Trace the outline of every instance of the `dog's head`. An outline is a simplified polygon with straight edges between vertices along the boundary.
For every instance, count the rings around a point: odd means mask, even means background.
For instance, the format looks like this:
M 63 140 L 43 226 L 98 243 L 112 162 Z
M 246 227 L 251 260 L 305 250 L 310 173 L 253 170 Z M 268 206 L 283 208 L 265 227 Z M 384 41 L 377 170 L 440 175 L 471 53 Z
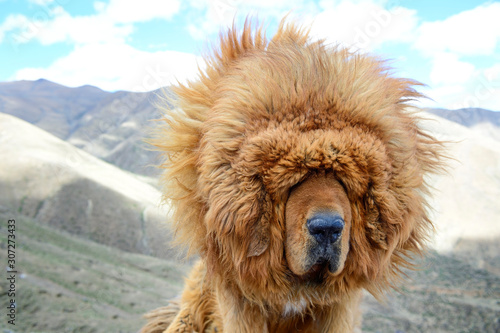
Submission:
M 268 42 L 260 30 L 253 31 L 248 23 L 239 36 L 234 28 L 221 41 L 220 49 L 208 62 L 198 81 L 174 88 L 177 109 L 168 112 L 154 142 L 167 156 L 164 163 L 165 196 L 174 208 L 174 224 L 178 242 L 188 244 L 205 258 L 209 271 L 256 301 L 266 298 L 285 299 L 292 294 L 313 295 L 324 302 L 352 288 L 383 289 L 398 272 L 400 265 L 408 265 L 407 256 L 419 252 L 428 230 L 433 228 L 425 210 L 427 186 L 423 176 L 440 168 L 440 143 L 417 127 L 417 118 L 408 109 L 407 101 L 420 96 L 411 86 L 416 82 L 390 77 L 379 60 L 343 49 L 328 47 L 321 42 L 310 42 L 307 33 L 283 22 L 274 38 Z

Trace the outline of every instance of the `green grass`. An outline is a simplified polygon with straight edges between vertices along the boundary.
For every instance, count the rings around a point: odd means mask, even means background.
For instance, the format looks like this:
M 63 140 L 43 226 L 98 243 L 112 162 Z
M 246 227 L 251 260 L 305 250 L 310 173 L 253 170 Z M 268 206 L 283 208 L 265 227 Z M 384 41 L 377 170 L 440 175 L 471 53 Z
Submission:
M 187 266 L 171 261 L 125 252 L 76 237 L 56 230 L 25 217 L 16 217 L 16 267 L 18 271 L 16 283 L 16 301 L 18 306 L 15 327 L 9 325 L 3 315 L 0 324 L 0 328 L 18 332 L 135 332 L 146 322 L 140 317 L 147 311 L 166 304 L 167 299 L 177 296 L 181 292 L 183 283 L 182 278 L 187 272 Z M 0 243 L 0 265 L 5 266 L 7 258 L 6 241 L 6 222 L 11 216 L 0 214 L 2 223 Z M 3 294 L 8 289 L 6 279 L 0 279 L 0 290 Z M 1 305 L 4 309 L 9 297 L 2 297 Z

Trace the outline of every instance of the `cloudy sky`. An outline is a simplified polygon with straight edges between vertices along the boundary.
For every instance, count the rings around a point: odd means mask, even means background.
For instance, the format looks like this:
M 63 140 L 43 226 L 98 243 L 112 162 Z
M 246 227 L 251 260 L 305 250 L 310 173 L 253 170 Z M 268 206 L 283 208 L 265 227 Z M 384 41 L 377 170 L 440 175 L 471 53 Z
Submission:
M 326 38 L 328 42 L 335 43 L 390 59 L 395 75 L 413 78 L 429 86 L 420 90 L 435 101 L 423 101 L 422 105 L 448 108 L 479 107 L 500 111 L 500 1 L 366 0 L 313 1 L 309 0 L 106 0 L 99 1 L 55 0 L 0 0 L 0 81 L 48 79 L 69 86 L 89 84 L 111 91 L 120 90 L 147 91 L 195 76 L 197 65 L 203 66 L 201 56 L 216 42 L 219 31 L 232 24 L 235 15 L 237 25 L 241 25 L 246 15 L 250 14 L 264 22 L 269 36 L 273 33 L 280 18 L 289 12 L 291 17 L 306 25 L 312 24 L 312 33 L 315 38 Z

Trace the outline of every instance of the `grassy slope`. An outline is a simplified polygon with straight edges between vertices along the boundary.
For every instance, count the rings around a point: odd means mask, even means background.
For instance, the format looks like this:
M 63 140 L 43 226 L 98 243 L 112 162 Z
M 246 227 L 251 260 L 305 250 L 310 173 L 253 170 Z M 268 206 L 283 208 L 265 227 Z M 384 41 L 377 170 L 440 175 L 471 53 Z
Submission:
M 84 240 L 39 224 L 27 218 L 16 218 L 16 259 L 18 272 L 24 274 L 23 279 L 18 273 L 16 298 L 18 309 L 15 328 L 7 324 L 3 309 L 0 327 L 15 332 L 136 332 L 144 323 L 141 315 L 154 308 L 165 304 L 166 300 L 179 294 L 182 288 L 182 278 L 187 270 L 186 266 L 173 261 L 168 261 L 142 255 L 132 254 Z M 1 214 L 0 266 L 5 267 L 7 261 L 6 238 L 6 220 L 11 217 Z M 5 309 L 7 298 L 5 294 L 7 289 L 6 272 L 2 268 L 3 274 L 0 280 L 1 308 Z
M 181 265 L 177 262 L 128 253 L 78 238 L 52 229 L 25 218 L 17 218 L 17 239 L 16 256 L 18 270 L 25 274 L 24 278 L 17 280 L 17 293 L 18 311 L 15 331 L 6 322 L 3 310 L 0 327 L 17 332 L 135 332 L 145 323 L 141 315 L 149 310 L 165 304 L 166 300 L 179 294 L 182 287 L 182 278 L 187 272 L 187 265 Z M 379 304 L 369 296 L 365 296 L 363 327 L 364 332 L 396 333 L 425 332 L 500 332 L 500 277 L 488 271 L 474 268 L 459 260 L 433 253 L 419 263 L 420 270 L 408 273 L 412 281 L 402 288 L 403 294 L 393 293 L 387 299 L 385 305 Z M 5 227 L 8 216 L 0 214 L 2 228 L 0 236 L 0 266 L 6 267 Z M 0 280 L 1 308 L 5 310 L 7 283 L 3 275 Z

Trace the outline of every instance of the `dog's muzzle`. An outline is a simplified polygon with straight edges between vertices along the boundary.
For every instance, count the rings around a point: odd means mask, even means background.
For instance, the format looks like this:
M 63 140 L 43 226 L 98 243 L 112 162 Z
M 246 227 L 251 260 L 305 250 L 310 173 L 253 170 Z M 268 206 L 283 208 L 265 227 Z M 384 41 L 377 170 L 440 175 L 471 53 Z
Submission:
M 314 265 L 328 265 L 328 270 L 333 273 L 338 269 L 340 252 L 340 241 L 345 224 L 343 219 L 338 213 L 323 212 L 317 213 L 307 220 L 307 229 L 316 242 L 311 249 L 310 256 L 310 262 Z

